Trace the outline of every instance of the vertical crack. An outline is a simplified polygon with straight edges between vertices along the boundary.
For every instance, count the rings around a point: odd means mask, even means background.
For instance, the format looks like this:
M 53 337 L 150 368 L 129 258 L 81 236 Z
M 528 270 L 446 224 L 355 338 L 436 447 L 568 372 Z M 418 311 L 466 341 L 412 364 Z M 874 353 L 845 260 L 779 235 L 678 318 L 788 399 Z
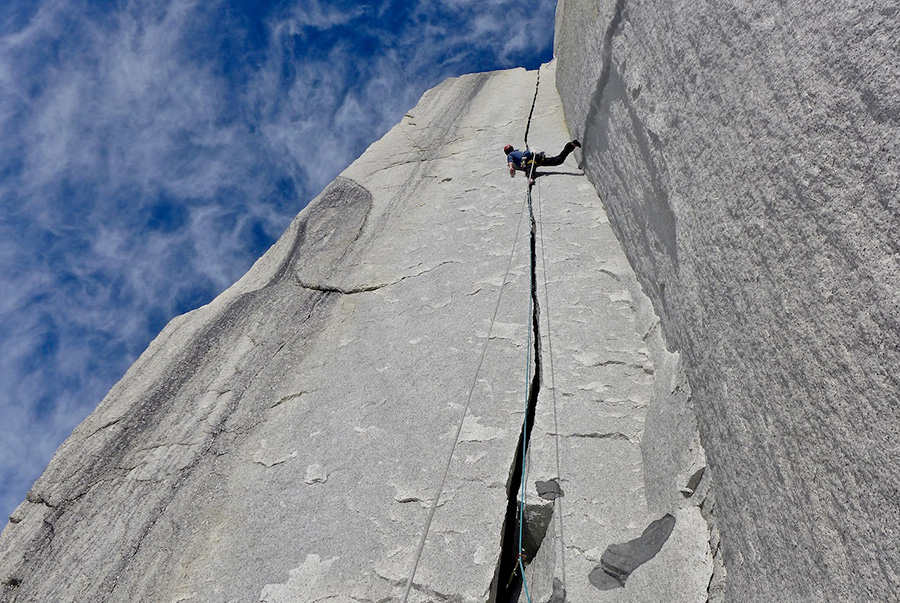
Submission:
M 528 116 L 525 134 L 524 135 L 524 139 L 526 150 L 528 147 L 528 135 L 533 114 L 536 104 L 539 89 L 540 79 L 540 69 L 538 69 L 536 79 L 535 91 L 530 111 Z
M 501 552 L 491 591 L 490 602 L 511 603 L 518 601 L 523 584 L 518 555 L 522 554 L 522 566 L 527 566 L 537 553 L 550 522 L 546 512 L 552 513 L 552 508 L 545 509 L 543 505 L 525 505 L 523 514 L 520 505 L 519 493 L 522 488 L 523 472 L 523 459 L 527 453 L 535 417 L 543 370 L 541 351 L 540 324 L 540 310 L 537 288 L 536 257 L 536 223 L 532 209 L 531 193 L 529 188 L 528 201 L 531 226 L 530 235 L 530 289 L 532 311 L 531 320 L 533 347 L 533 373 L 528 387 L 527 406 L 512 468 L 507 488 L 508 500 L 506 513 L 501 534 Z M 522 535 L 522 550 L 518 549 L 520 530 Z

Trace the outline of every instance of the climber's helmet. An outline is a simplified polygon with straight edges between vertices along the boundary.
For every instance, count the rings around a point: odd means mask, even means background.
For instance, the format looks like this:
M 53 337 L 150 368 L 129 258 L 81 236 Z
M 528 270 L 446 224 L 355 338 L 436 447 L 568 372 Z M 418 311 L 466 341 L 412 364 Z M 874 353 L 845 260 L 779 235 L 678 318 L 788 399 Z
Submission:
M 511 144 L 507 144 L 504 148 L 504 152 L 507 156 L 508 155 L 514 150 L 514 148 Z

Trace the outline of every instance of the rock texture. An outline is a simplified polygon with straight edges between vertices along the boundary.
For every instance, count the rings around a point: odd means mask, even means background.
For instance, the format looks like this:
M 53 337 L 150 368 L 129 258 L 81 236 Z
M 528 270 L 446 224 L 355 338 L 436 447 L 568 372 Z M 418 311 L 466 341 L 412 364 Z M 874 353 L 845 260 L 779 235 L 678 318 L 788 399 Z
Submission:
M 569 600 L 642 601 L 703 601 L 711 573 L 710 528 L 698 509 L 705 493 L 684 497 L 678 477 L 660 483 L 661 504 L 648 498 L 641 449 L 646 411 L 685 407 L 656 363 L 671 357 L 593 188 L 575 166 L 575 158 L 539 178 L 534 197 L 538 228 L 531 230 L 524 177 L 509 179 L 500 150 L 505 142 L 520 144 L 537 91 L 530 142 L 554 153 L 568 140 L 552 65 L 542 74 L 516 70 L 451 79 L 427 93 L 410 113 L 302 211 L 281 239 L 240 281 L 207 306 L 172 321 L 58 452 L 0 536 L 0 600 L 13 602 L 252 601 L 283 602 L 400 600 L 413 574 L 409 601 L 513 600 L 523 591 L 515 578 L 519 466 L 524 417 L 530 420 L 524 491 L 529 535 L 527 583 L 542 600 L 569 590 Z M 664 440 L 673 475 L 687 474 L 703 455 Z M 629 574 L 604 592 L 590 578 L 614 554 L 613 566 Z M 654 532 L 653 546 L 630 545 L 667 512 L 666 534 Z M 696 441 L 695 427 L 688 420 L 683 443 Z M 539 376 L 529 390 L 526 373 Z
M 584 141 L 584 168 L 600 194 L 617 235 L 661 319 L 666 342 L 678 354 L 687 383 L 715 480 L 729 601 L 894 601 L 900 596 L 900 379 L 900 205 L 897 166 L 900 149 L 900 12 L 894 2 L 651 2 L 560 0 L 557 13 L 557 80 L 570 130 Z M 690 415 L 657 413 L 657 423 L 690 421 Z M 655 458 L 677 458 L 661 448 Z

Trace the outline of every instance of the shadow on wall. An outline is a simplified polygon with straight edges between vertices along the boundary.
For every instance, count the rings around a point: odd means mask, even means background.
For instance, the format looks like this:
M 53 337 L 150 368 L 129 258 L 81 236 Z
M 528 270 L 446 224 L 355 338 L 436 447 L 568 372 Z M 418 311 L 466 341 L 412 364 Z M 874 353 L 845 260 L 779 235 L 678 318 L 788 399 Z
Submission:
M 624 587 L 628 578 L 636 569 L 656 556 L 670 536 L 674 528 L 676 520 L 672 514 L 666 514 L 661 518 L 652 522 L 639 537 L 623 544 L 611 544 L 604 552 L 601 558 L 601 564 L 594 569 L 589 575 L 590 583 L 601 590 L 610 590 Z
M 607 185 L 606 194 L 612 197 L 630 199 L 632 203 L 616 204 L 615 209 L 607 207 L 612 219 L 643 225 L 641 229 L 645 248 L 655 250 L 658 255 L 667 257 L 673 264 L 674 272 L 678 271 L 678 255 L 676 241 L 676 218 L 669 203 L 669 194 L 663 180 L 667 171 L 663 157 L 658 151 L 659 141 L 639 118 L 632 103 L 640 94 L 639 88 L 630 99 L 623 78 L 613 64 L 611 51 L 613 38 L 617 33 L 623 17 L 625 0 L 617 0 L 614 16 L 605 33 L 601 54 L 604 64 L 590 103 L 582 139 L 585 153 L 592 158 L 585 164 L 604 167 L 608 171 L 599 179 Z M 623 161 L 616 165 L 603 161 L 603 155 L 610 149 L 610 109 L 619 104 L 626 111 L 632 127 L 628 135 L 633 136 L 640 154 L 635 162 Z M 625 182 L 642 182 L 641 190 L 623 187 Z M 629 165 L 635 165 L 630 170 L 641 173 L 628 175 L 621 172 Z M 629 210 L 632 215 L 620 215 Z

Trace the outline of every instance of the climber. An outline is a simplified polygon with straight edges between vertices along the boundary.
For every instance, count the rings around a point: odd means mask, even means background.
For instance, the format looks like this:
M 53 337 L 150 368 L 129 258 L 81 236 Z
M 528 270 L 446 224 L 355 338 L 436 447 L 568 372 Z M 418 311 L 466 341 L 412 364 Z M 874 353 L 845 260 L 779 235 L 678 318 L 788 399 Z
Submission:
M 508 144 L 504 147 L 504 152 L 507 156 L 507 160 L 510 176 L 514 177 L 516 170 L 523 171 L 529 175 L 529 184 L 533 186 L 536 175 L 536 168 L 542 166 L 556 166 L 561 165 L 572 151 L 576 148 L 580 148 L 582 144 L 577 140 L 573 140 L 565 144 L 563 149 L 558 155 L 550 157 L 546 157 L 544 152 L 533 153 L 531 150 L 520 151 L 515 149 L 512 145 Z

